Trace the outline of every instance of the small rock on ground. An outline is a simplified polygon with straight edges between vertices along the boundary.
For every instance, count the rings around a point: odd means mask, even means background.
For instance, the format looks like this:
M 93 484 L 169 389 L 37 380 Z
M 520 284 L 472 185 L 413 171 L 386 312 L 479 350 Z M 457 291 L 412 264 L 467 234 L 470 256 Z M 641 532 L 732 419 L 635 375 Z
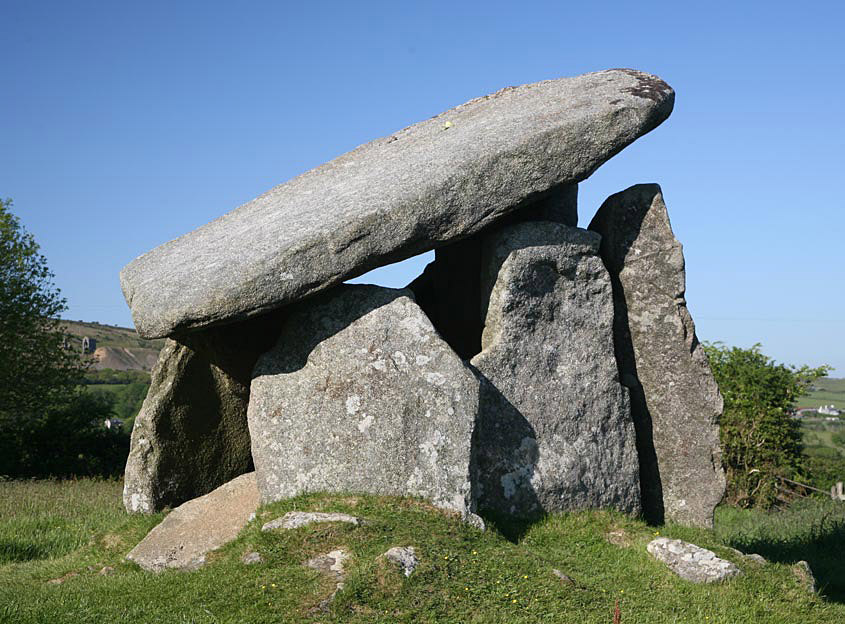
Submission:
M 328 575 L 333 576 L 339 580 L 343 578 L 345 573 L 344 564 L 350 557 L 349 553 L 341 549 L 337 549 L 325 554 L 317 556 L 305 562 L 305 566 L 319 571 Z
M 303 527 L 314 523 L 329 522 L 344 522 L 352 524 L 356 526 L 360 524 L 360 520 L 356 517 L 341 513 L 304 512 L 298 511 L 293 511 L 287 513 L 283 516 L 266 523 L 262 526 L 262 531 L 269 531 L 277 528 L 292 529 Z
M 345 575 L 344 563 L 352 556 L 347 552 L 341 549 L 337 549 L 325 554 L 317 556 L 305 562 L 304 565 L 334 578 L 337 582 L 336 587 L 330 596 L 320 601 L 319 605 L 311 611 L 327 611 L 330 604 L 338 592 L 342 590 L 344 586 L 343 580 Z
M 408 547 L 394 547 L 385 552 L 383 556 L 389 561 L 401 567 L 405 576 L 408 577 L 414 572 L 420 561 L 416 556 L 414 547 Z
M 557 569 L 552 569 L 552 572 L 563 584 L 571 586 L 575 586 L 575 581 L 570 577 L 564 573 Z
M 263 559 L 259 552 L 252 551 L 244 554 L 241 559 L 242 563 L 249 565 L 261 563 Z
M 616 530 L 610 531 L 604 536 L 607 542 L 616 546 L 623 547 L 628 547 L 632 545 L 633 541 L 632 537 L 623 529 L 618 529 Z
M 62 577 L 51 579 L 47 581 L 50 584 L 54 584 L 56 585 L 64 583 L 68 579 L 78 576 L 78 573 L 74 572 L 69 572 L 62 576 Z
M 802 560 L 796 563 L 792 568 L 794 574 L 801 584 L 808 592 L 815 593 L 817 590 L 817 586 L 815 577 L 808 563 Z
M 733 563 L 719 558 L 711 551 L 683 541 L 661 537 L 650 542 L 647 547 L 648 552 L 656 559 L 667 564 L 672 571 L 683 579 L 698 583 L 707 583 L 720 581 L 742 573 Z

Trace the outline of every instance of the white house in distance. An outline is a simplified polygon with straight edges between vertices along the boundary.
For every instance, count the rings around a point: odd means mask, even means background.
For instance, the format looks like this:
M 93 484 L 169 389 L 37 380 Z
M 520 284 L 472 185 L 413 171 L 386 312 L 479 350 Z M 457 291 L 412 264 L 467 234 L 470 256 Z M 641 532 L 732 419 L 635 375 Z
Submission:
M 841 411 L 835 408 L 834 404 L 827 406 L 822 406 L 817 410 L 820 415 L 835 416 L 839 416 L 841 413 Z

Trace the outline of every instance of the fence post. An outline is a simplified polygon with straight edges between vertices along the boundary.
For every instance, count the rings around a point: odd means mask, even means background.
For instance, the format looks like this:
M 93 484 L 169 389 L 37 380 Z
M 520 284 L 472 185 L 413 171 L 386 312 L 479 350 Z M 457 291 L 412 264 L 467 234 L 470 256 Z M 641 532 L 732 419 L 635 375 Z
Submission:
M 837 498 L 840 500 L 845 500 L 845 492 L 843 486 L 843 481 L 842 483 L 841 481 L 836 483 L 836 490 Z

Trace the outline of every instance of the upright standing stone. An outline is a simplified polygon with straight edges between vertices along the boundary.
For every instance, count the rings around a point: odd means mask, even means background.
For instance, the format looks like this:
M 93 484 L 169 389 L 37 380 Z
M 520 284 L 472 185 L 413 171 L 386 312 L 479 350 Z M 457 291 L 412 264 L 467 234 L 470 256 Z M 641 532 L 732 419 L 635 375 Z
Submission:
M 408 286 L 414 293 L 417 302 L 432 322 L 435 328 L 463 359 L 468 360 L 481 350 L 481 336 L 483 325 L 481 306 L 481 263 L 482 241 L 489 231 L 514 223 L 526 221 L 553 221 L 573 226 L 577 226 L 577 204 L 578 184 L 572 184 L 554 189 L 546 195 L 513 212 L 484 231 L 469 238 L 437 249 L 435 253 L 435 260 L 427 265 L 424 272 Z
M 530 222 L 513 225 L 491 234 L 484 242 L 482 283 L 486 312 L 481 352 L 471 362 L 483 377 L 478 436 L 479 507 L 514 515 L 588 508 L 614 508 L 637 513 L 640 502 L 637 456 L 627 391 L 620 385 L 613 350 L 613 306 L 610 280 L 598 255 L 599 237 L 584 230 L 549 222 Z
M 585 179 L 603 162 L 670 116 L 675 92 L 658 77 L 633 70 L 618 69 L 506 88 L 374 141 L 279 186 L 201 228 L 137 258 L 121 271 L 121 285 L 141 337 L 160 337 L 200 327 L 255 316 L 313 294 L 368 271 L 469 236 L 551 189 Z
M 724 495 L 725 479 L 721 464 L 718 423 L 724 403 L 695 333 L 694 323 L 686 306 L 684 261 L 681 244 L 674 237 L 660 187 L 654 183 L 633 186 L 606 199 L 589 227 L 602 235 L 601 254 L 613 280 L 616 311 L 616 350 L 622 381 L 631 389 L 642 475 L 643 505 L 646 516 L 653 522 L 671 521 L 694 526 L 712 527 L 714 509 Z
M 261 357 L 254 370 L 248 416 L 261 501 L 270 502 L 310 491 L 345 491 L 392 495 L 424 496 L 438 506 L 468 515 L 472 509 L 471 443 L 478 404 L 478 380 L 438 335 L 409 292 L 372 286 L 342 286 L 316 298 L 292 307 L 283 325 L 277 346 Z
M 183 337 L 180 341 L 168 339 L 152 372 L 151 387 L 134 424 L 126 468 L 123 498 L 126 509 L 131 512 L 152 513 L 169 506 L 173 507 L 202 495 L 252 469 L 250 441 L 246 416 L 252 370 L 258 357 L 274 343 L 281 322 L 277 314 L 239 324 L 214 328 Z

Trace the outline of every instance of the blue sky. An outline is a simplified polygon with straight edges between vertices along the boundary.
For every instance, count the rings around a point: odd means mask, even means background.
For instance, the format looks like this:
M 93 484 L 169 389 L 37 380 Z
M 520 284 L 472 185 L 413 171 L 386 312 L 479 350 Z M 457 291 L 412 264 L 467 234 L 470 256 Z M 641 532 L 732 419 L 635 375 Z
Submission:
M 285 2 L 51 2 L 0 0 L 0 75 L 5 90 L 0 102 L 0 196 L 14 198 L 16 212 L 38 241 L 70 306 L 66 318 L 132 325 L 118 285 L 118 270 L 139 254 L 203 224 L 276 185 L 365 142 L 502 87 L 616 67 L 632 67 L 657 74 L 676 88 L 676 109 L 668 121 L 603 166 L 580 187 L 580 222 L 585 226 L 604 197 L 638 182 L 659 182 L 687 260 L 688 300 L 701 339 L 745 346 L 761 342 L 765 352 L 783 363 L 831 364 L 845 377 L 845 199 L 841 188 L 845 149 L 845 2 L 615 2 L 589 3 Z M 379 271 L 378 282 L 401 287 L 421 270 L 426 259 Z

